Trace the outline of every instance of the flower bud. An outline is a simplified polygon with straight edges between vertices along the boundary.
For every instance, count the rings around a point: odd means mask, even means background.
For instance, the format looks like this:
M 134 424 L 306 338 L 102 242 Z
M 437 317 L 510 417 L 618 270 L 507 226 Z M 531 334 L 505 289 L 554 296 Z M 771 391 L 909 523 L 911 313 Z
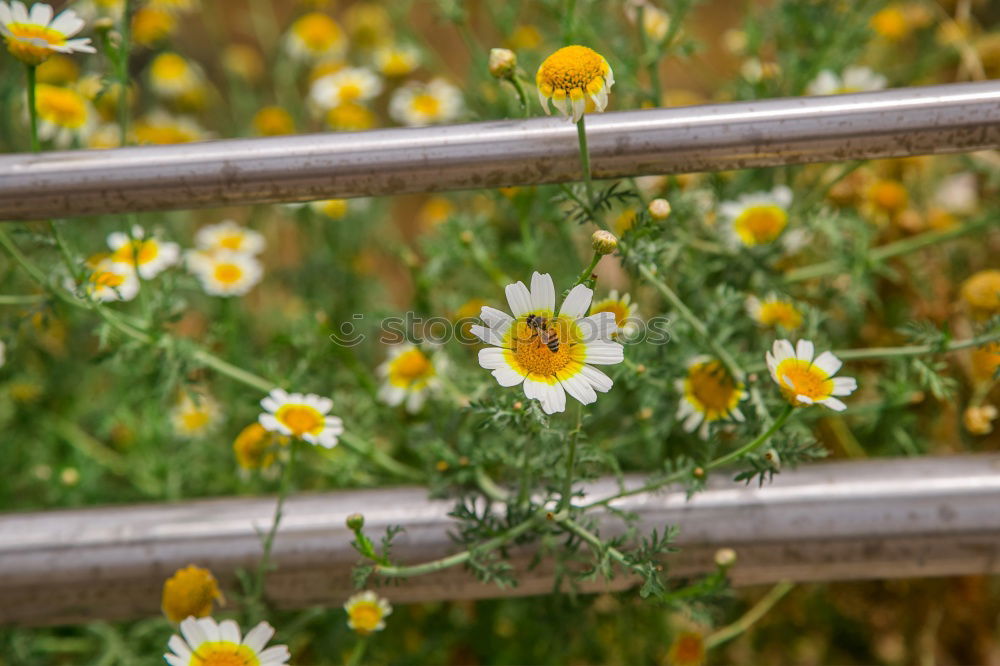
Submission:
M 488 69 L 491 75 L 499 79 L 508 79 L 513 76 L 517 66 L 517 58 L 515 53 L 509 49 L 501 48 L 491 48 L 488 63 Z
M 721 568 L 727 569 L 736 563 L 737 557 L 737 553 L 731 548 L 722 548 L 717 550 L 714 556 L 714 560 L 717 566 Z
M 649 202 L 647 210 L 649 214 L 653 219 L 661 221 L 667 219 L 670 215 L 672 210 L 670 204 L 666 199 L 660 198 L 656 198 Z
M 358 531 L 364 528 L 364 516 L 358 512 L 347 516 L 346 523 L 347 527 L 353 531 Z
M 976 407 L 970 407 L 965 410 L 963 417 L 963 421 L 966 428 L 970 434 L 979 436 L 990 434 L 993 429 L 992 421 L 998 417 L 998 409 L 990 404 Z
M 618 240 L 616 236 L 610 232 L 605 230 L 598 230 L 593 233 L 592 238 L 592 246 L 595 252 L 602 255 L 612 254 L 618 248 Z

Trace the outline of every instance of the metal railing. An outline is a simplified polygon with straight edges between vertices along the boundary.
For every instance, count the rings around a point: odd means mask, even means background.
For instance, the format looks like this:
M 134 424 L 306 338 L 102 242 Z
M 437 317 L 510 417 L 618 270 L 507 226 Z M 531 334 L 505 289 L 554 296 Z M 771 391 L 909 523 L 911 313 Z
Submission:
M 667 558 L 670 576 L 687 576 L 711 570 L 716 549 L 730 546 L 738 555 L 730 574 L 734 584 L 1000 573 L 1000 455 L 971 456 L 822 463 L 784 472 L 763 488 L 734 484 L 725 473 L 712 478 L 707 490 L 688 500 L 681 488 L 619 499 L 613 507 L 638 514 L 642 531 L 678 524 L 680 552 Z M 208 567 L 232 590 L 236 568 L 255 568 L 262 550 L 258 531 L 269 526 L 275 506 L 271 497 L 191 501 L 174 504 L 83 509 L 0 515 L 0 623 L 51 624 L 98 619 L 119 619 L 158 614 L 162 583 L 175 569 L 193 563 Z M 393 555 L 405 564 L 445 556 L 457 550 L 449 535 L 451 501 L 428 500 L 424 488 L 394 488 L 291 496 L 273 548 L 276 569 L 267 578 L 266 598 L 281 608 L 340 603 L 353 591 L 349 571 L 358 560 L 344 519 L 354 511 L 365 514 L 367 532 L 375 537 L 392 524 L 407 528 L 397 539 Z M 512 589 L 480 584 L 465 569 L 454 568 L 382 588 L 381 593 L 397 601 L 476 598 L 545 593 L 553 588 L 551 562 L 528 570 L 532 544 L 512 548 L 512 562 L 520 572 L 520 586 Z M 586 486 L 587 498 L 599 499 L 616 493 L 617 483 L 609 478 Z M 598 513 L 602 535 L 619 534 L 623 526 L 616 516 Z M 609 586 L 620 589 L 635 582 L 623 576 Z M 586 589 L 605 589 L 602 581 Z M 641 481 L 629 478 L 628 487 Z
M 179 145 L 0 156 L 0 220 L 26 220 L 112 213 L 394 194 L 565 182 L 582 179 L 575 126 L 559 118 L 536 118 L 460 125 L 218 141 Z M 778 99 L 589 115 L 587 125 L 593 177 L 602 179 L 641 175 L 724 170 L 776 165 L 970 151 L 1000 147 L 1000 80 L 827 96 Z

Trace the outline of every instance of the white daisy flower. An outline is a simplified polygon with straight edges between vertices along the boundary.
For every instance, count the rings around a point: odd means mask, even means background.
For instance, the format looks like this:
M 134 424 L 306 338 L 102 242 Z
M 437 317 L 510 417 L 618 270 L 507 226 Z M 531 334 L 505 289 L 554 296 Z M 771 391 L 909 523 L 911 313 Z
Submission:
M 221 410 L 217 401 L 207 394 L 195 394 L 193 398 L 188 392 L 182 390 L 177 401 L 171 409 L 169 415 L 170 421 L 174 431 L 179 437 L 190 438 L 199 437 L 208 433 L 219 423 L 221 416 Z
M 597 52 L 585 46 L 571 45 L 557 50 L 543 61 L 536 74 L 536 82 L 540 103 L 546 114 L 551 114 L 549 102 L 563 115 L 577 123 L 586 112 L 603 112 L 607 105 L 609 92 L 614 83 L 614 76 L 608 61 Z
M 607 392 L 614 384 L 609 377 L 589 364 L 617 364 L 624 360 L 622 345 L 609 339 L 617 329 L 614 315 L 608 311 L 585 317 L 593 297 L 592 289 L 579 284 L 570 291 L 557 315 L 555 309 L 555 289 L 550 275 L 534 272 L 530 290 L 521 282 L 508 285 L 505 293 L 513 316 L 484 305 L 480 316 L 487 326 L 473 325 L 469 331 L 491 346 L 479 351 L 480 366 L 490 370 L 502 387 L 523 384 L 526 398 L 539 400 L 544 411 L 549 414 L 564 411 L 567 392 L 583 404 L 594 403 L 597 398 L 596 391 Z
M 202 227 L 196 232 L 194 240 L 197 248 L 210 252 L 225 250 L 255 255 L 259 254 L 265 249 L 265 240 L 261 234 L 251 229 L 240 225 L 232 220 L 224 220 L 218 223 Z
M 89 38 L 68 39 L 83 29 L 85 22 L 72 10 L 67 9 L 53 19 L 53 8 L 47 4 L 39 2 L 31 6 L 30 13 L 23 2 L 16 0 L 12 2 L 0 2 L 0 32 L 6 40 L 8 49 L 13 56 L 29 65 L 38 65 L 55 52 L 64 53 L 82 52 L 97 53 Z
M 416 82 L 412 82 L 398 89 L 393 93 L 389 106 L 389 112 L 392 118 L 403 125 L 412 126 L 422 126 L 447 122 L 456 119 L 461 114 L 464 105 L 461 90 L 439 77 L 426 84 Z
M 439 356 L 433 358 L 415 345 L 406 343 L 391 346 L 387 360 L 377 368 L 377 374 L 384 380 L 378 391 L 378 398 L 392 407 L 405 403 L 408 412 L 415 413 L 419 411 L 430 393 L 439 389 L 441 384 L 438 373 L 444 359 Z
M 134 225 L 132 231 L 132 237 L 123 232 L 112 232 L 107 239 L 108 245 L 112 251 L 111 258 L 115 262 L 126 264 L 134 267 L 143 279 L 151 279 L 167 268 L 178 263 L 180 256 L 180 246 L 175 243 L 162 241 L 154 236 L 147 236 L 145 230 L 140 225 Z
M 351 596 L 343 606 L 348 615 L 348 626 L 361 635 L 367 635 L 385 628 L 384 618 L 392 613 L 392 608 L 388 600 L 378 597 L 374 591 L 364 591 Z
M 194 251 L 186 254 L 186 263 L 188 268 L 199 280 L 205 292 L 211 295 L 226 297 L 244 295 L 259 283 L 263 274 L 262 264 L 250 254 L 228 250 L 219 250 L 214 252 L 202 251 Z
M 678 406 L 677 418 L 683 421 L 683 427 L 686 432 L 692 432 L 700 426 L 699 435 L 703 440 L 708 438 L 710 423 L 722 420 L 732 420 L 743 422 L 745 418 L 737 404 L 747 396 L 744 384 L 735 381 L 722 363 L 716 359 L 705 356 L 698 356 L 688 361 L 686 377 L 675 381 L 675 389 L 683 396 Z
M 347 39 L 340 25 L 333 19 L 325 14 L 318 12 L 310 12 L 297 19 L 290 28 L 284 39 L 285 48 L 295 58 L 301 61 L 314 62 L 326 59 L 339 59 L 345 52 L 347 48 Z
M 310 89 L 310 100 L 319 108 L 326 111 L 347 103 L 353 103 L 366 102 L 377 96 L 383 89 L 382 79 L 369 69 L 358 67 L 347 67 L 330 74 L 321 77 L 314 81 Z
M 91 104 L 83 95 L 71 88 L 40 83 L 35 86 L 36 98 L 35 105 L 38 121 L 38 135 L 41 140 L 52 141 L 55 146 L 62 148 L 70 147 L 74 140 L 83 141 L 90 134 L 95 123 L 96 114 Z
M 858 66 L 846 67 L 840 76 L 830 70 L 822 70 L 812 82 L 807 86 L 807 93 L 811 95 L 828 95 L 872 91 L 884 89 L 887 84 L 887 79 L 883 76 L 866 67 Z
M 260 622 L 242 638 L 239 626 L 232 619 L 218 623 L 210 617 L 200 618 L 188 617 L 180 623 L 180 635 L 173 635 L 168 642 L 169 652 L 163 655 L 169 666 L 287 666 L 290 655 L 287 645 L 279 645 L 263 649 L 274 633 L 274 628 L 266 622 Z
M 77 285 L 72 278 L 66 278 L 65 287 L 71 291 L 77 291 L 77 287 L 81 295 L 101 302 L 130 301 L 134 299 L 138 293 L 140 287 L 138 278 L 130 265 L 114 261 L 107 255 L 99 255 L 90 259 L 85 263 L 90 272 L 83 284 Z
M 382 46 L 375 49 L 372 58 L 376 69 L 384 76 L 390 78 L 396 78 L 408 75 L 414 71 L 419 65 L 421 60 L 421 53 L 419 49 L 411 45 L 405 44 Z
M 630 293 L 619 294 L 618 290 L 611 290 L 606 298 L 594 302 L 590 309 L 590 314 L 597 314 L 603 312 L 610 312 L 614 315 L 616 325 L 618 329 L 616 334 L 628 338 L 636 333 L 639 329 L 640 321 L 638 315 L 638 305 L 632 302 Z
M 199 65 L 188 60 L 179 54 L 171 52 L 164 52 L 157 55 L 149 65 L 149 79 L 150 87 L 156 95 L 168 99 L 177 97 L 202 86 L 204 81 L 204 75 Z
M 333 405 L 332 400 L 314 394 L 288 393 L 282 389 L 277 388 L 261 401 L 261 405 L 266 411 L 259 415 L 259 422 L 266 429 L 283 435 L 297 437 L 307 442 L 327 448 L 335 447 L 339 436 L 344 431 L 342 420 L 335 416 L 327 415 Z
M 771 351 L 766 353 L 766 360 L 771 376 L 778 385 L 786 399 L 794 406 L 806 406 L 814 404 L 822 404 L 836 411 L 846 410 L 846 405 L 835 396 L 848 396 L 857 388 L 857 379 L 850 377 L 833 377 L 843 364 L 832 352 L 827 351 L 814 358 L 814 344 L 807 340 L 799 340 L 794 348 L 790 341 L 782 339 L 775 341 Z
M 762 300 L 752 295 L 747 297 L 746 306 L 748 313 L 758 324 L 764 327 L 780 327 L 785 330 L 790 331 L 797 329 L 802 325 L 803 317 L 802 313 L 792 301 L 780 297 L 774 294 L 770 294 Z
M 770 192 L 760 192 L 741 195 L 737 200 L 721 202 L 719 206 L 719 215 L 727 225 L 727 231 L 732 239 L 746 246 L 755 246 L 770 243 L 778 238 L 788 223 L 788 209 L 792 200 L 792 192 L 787 186 L 777 186 Z

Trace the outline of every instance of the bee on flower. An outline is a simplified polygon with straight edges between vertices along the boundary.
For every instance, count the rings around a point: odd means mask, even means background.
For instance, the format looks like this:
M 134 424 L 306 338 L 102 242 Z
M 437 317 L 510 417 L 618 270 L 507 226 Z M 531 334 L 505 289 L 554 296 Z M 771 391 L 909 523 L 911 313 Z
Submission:
M 164 582 L 161 607 L 168 620 L 176 624 L 189 617 L 204 617 L 210 615 L 215 601 L 225 602 L 219 589 L 217 581 L 209 570 L 194 565 L 190 565 L 177 571 Z
M 238 625 L 232 619 L 219 623 L 210 617 L 199 618 L 189 617 L 180 622 L 180 635 L 173 635 L 168 642 L 169 652 L 163 655 L 169 666 L 207 666 L 211 664 L 223 664 L 263 666 L 287 666 L 291 655 L 286 645 L 280 645 L 264 648 L 276 630 L 266 622 L 261 622 L 243 636 Z
M 372 56 L 373 62 L 377 70 L 384 76 L 388 78 L 399 78 L 409 75 L 421 64 L 421 51 L 410 44 L 396 44 L 376 48 Z
M 282 389 L 278 388 L 272 390 L 268 396 L 261 400 L 261 405 L 265 411 L 259 415 L 259 422 L 268 431 L 298 438 L 310 443 L 327 448 L 336 447 L 339 435 L 344 431 L 342 420 L 338 417 L 328 414 L 333 405 L 332 400 L 314 394 L 288 393 Z
M 348 67 L 319 78 L 312 84 L 309 95 L 312 103 L 322 110 L 328 110 L 344 103 L 357 103 L 366 102 L 377 96 L 383 89 L 382 81 L 375 73 L 368 69 L 359 67 Z
M 760 192 L 741 195 L 737 200 L 721 202 L 719 206 L 719 214 L 727 226 L 727 231 L 731 239 L 748 247 L 752 247 L 771 243 L 779 237 L 788 224 L 788 210 L 792 200 L 792 192 L 787 186 L 777 186 L 770 192 Z
M 479 351 L 479 363 L 484 368 L 490 370 L 500 385 L 507 387 L 522 385 L 526 399 L 537 399 L 547 414 L 565 411 L 566 392 L 583 404 L 596 402 L 598 392 L 608 392 L 614 384 L 610 378 L 590 364 L 608 365 L 623 362 L 623 346 L 609 339 L 617 329 L 613 312 L 605 312 L 587 316 L 594 292 L 584 285 L 576 285 L 567 295 L 557 314 L 555 308 L 555 289 L 550 275 L 534 272 L 530 290 L 521 281 L 506 286 L 506 295 L 513 317 L 504 312 L 487 306 L 483 307 L 480 316 L 486 326 L 472 326 L 470 332 L 490 346 Z
M 183 438 L 195 438 L 203 436 L 211 431 L 219 424 L 221 417 L 221 411 L 219 405 L 210 395 L 199 393 L 193 395 L 186 391 L 182 391 L 170 411 L 169 416 L 175 434 Z
M 377 393 L 380 400 L 391 406 L 405 405 L 408 412 L 415 413 L 420 410 L 430 393 L 437 391 L 441 387 L 439 373 L 444 360 L 440 355 L 431 356 L 417 346 L 408 343 L 390 346 L 387 360 L 377 368 L 377 375 L 384 380 Z
M 789 332 L 799 328 L 803 321 L 803 315 L 793 302 L 774 294 L 770 294 L 762 300 L 752 295 L 748 296 L 746 302 L 746 309 L 751 318 L 761 326 L 769 328 L 779 328 Z
M 631 300 L 631 295 L 627 293 L 619 294 L 618 290 L 611 290 L 607 297 L 593 303 L 590 309 L 590 314 L 594 315 L 603 312 L 611 312 L 614 316 L 616 325 L 618 330 L 614 333 L 615 337 L 621 336 L 627 339 L 634 335 L 639 329 L 641 323 L 638 316 L 638 305 Z
M 140 277 L 147 280 L 153 278 L 166 269 L 178 263 L 180 256 L 180 248 L 176 243 L 163 241 L 152 235 L 147 236 L 146 232 L 140 225 L 134 225 L 130 234 L 123 232 L 112 232 L 107 239 L 108 246 L 112 250 L 111 257 L 113 261 L 131 266 L 138 271 Z
M 392 613 L 392 607 L 388 600 L 378 597 L 375 592 L 369 590 L 355 594 L 348 599 L 344 606 L 348 616 L 348 626 L 360 635 L 365 636 L 384 629 L 385 625 L 384 619 Z
M 845 68 L 842 73 L 838 74 L 830 70 L 822 70 L 817 76 L 807 87 L 807 94 L 812 95 L 829 95 L 881 90 L 887 86 L 887 79 L 883 76 L 866 67 L 858 66 L 853 66 Z
M 32 5 L 29 11 L 23 2 L 16 0 L 10 2 L 0 2 L 0 32 L 6 40 L 8 50 L 14 57 L 28 65 L 39 65 L 54 53 L 71 53 L 76 52 L 97 53 L 89 38 L 69 38 L 83 30 L 85 23 L 73 10 L 69 9 L 63 11 L 53 19 L 53 8 L 47 4 L 39 2 Z
M 836 411 L 846 410 L 846 405 L 835 396 L 845 397 L 854 392 L 857 387 L 857 379 L 850 377 L 834 377 L 843 364 L 832 352 L 826 351 L 814 358 L 814 344 L 807 340 L 799 340 L 794 347 L 790 341 L 782 339 L 774 342 L 772 350 L 766 353 L 766 363 L 773 380 L 777 383 L 786 400 L 792 405 L 798 407 L 820 404 Z
M 719 360 L 705 356 L 698 356 L 688 361 L 686 377 L 675 382 L 675 388 L 683 396 L 678 406 L 677 418 L 683 422 L 683 427 L 686 432 L 693 432 L 700 427 L 698 436 L 707 440 L 711 423 L 724 420 L 732 420 L 743 422 L 745 418 L 738 406 L 739 402 L 746 398 L 747 392 L 743 383 L 735 381 L 730 373 Z
M 457 119 L 463 111 L 464 104 L 461 92 L 457 87 L 440 78 L 436 78 L 427 83 L 411 82 L 396 90 L 391 97 L 389 105 L 389 114 L 395 121 L 408 126 L 423 126 L 448 122 Z
M 50 141 L 57 147 L 64 148 L 71 146 L 75 142 L 81 143 L 86 140 L 95 123 L 96 114 L 89 101 L 81 94 L 72 88 L 39 83 L 35 88 L 36 100 L 35 105 L 38 121 L 38 135 L 41 140 Z
M 107 254 L 98 254 L 87 259 L 85 265 L 89 272 L 83 283 L 78 286 L 71 278 L 67 278 L 65 285 L 67 289 L 75 292 L 79 286 L 79 292 L 83 297 L 93 299 L 100 302 L 127 301 L 133 300 L 139 292 L 139 282 L 135 272 L 130 265 L 115 261 Z
M 606 59 L 595 51 L 585 46 L 573 45 L 559 49 L 543 61 L 536 75 L 536 81 L 540 103 L 546 114 L 551 114 L 549 102 L 563 115 L 578 123 L 584 113 L 594 111 L 603 112 L 607 105 L 608 95 L 614 83 L 613 73 Z
M 229 251 L 253 255 L 260 254 L 265 248 L 265 239 L 260 233 L 227 219 L 215 224 L 208 225 L 201 228 L 196 232 L 194 240 L 197 248 L 208 252 Z
M 300 17 L 291 25 L 285 37 L 285 47 L 290 54 L 299 61 L 313 62 L 330 58 L 337 59 L 344 55 L 347 48 L 347 42 L 345 34 L 339 24 L 333 19 L 325 14 L 318 12 L 310 12 Z

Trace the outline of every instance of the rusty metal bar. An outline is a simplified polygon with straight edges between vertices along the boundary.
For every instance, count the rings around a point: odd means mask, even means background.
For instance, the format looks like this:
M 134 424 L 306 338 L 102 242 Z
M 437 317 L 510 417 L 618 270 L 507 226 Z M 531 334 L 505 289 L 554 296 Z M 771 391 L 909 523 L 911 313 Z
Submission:
M 575 126 L 560 118 L 538 118 L 446 126 L 216 141 L 192 144 L 0 156 L 0 220 L 28 220 L 138 211 L 162 210 L 553 183 L 582 179 Z M 1000 80 L 897 89 L 844 95 L 747 101 L 690 107 L 607 113 L 586 117 L 593 174 L 598 179 L 643 175 L 726 170 L 765 166 L 969 151 L 1000 148 Z
M 614 506 L 639 514 L 642 530 L 679 525 L 681 552 L 668 559 L 670 575 L 685 576 L 711 570 L 716 548 L 733 547 L 739 556 L 730 577 L 738 585 L 788 580 L 803 581 L 917 577 L 1000 572 L 1000 455 L 823 463 L 783 473 L 765 488 L 732 483 L 726 475 L 717 475 L 706 490 L 687 502 L 681 489 L 620 499 Z M 234 589 L 236 568 L 254 568 L 262 550 L 257 530 L 268 527 L 274 510 L 274 498 L 231 498 L 175 503 L 0 515 L 0 622 L 34 625 L 136 617 L 157 614 L 162 583 L 176 568 L 192 563 L 210 567 L 227 587 Z M 343 523 L 349 514 L 362 511 L 372 536 L 397 523 L 407 529 L 397 540 L 396 557 L 404 564 L 442 557 L 457 550 L 449 536 L 451 502 L 427 499 L 424 488 L 397 488 L 292 496 L 273 549 L 277 569 L 268 578 L 267 597 L 280 608 L 341 603 L 351 592 L 350 569 L 358 558 L 349 545 L 352 536 Z M 509 590 L 479 583 L 459 567 L 382 589 L 395 601 L 477 598 L 546 593 L 552 586 L 551 562 L 526 571 L 532 550 L 530 544 L 512 550 L 512 562 L 521 570 L 519 587 Z M 611 496 L 618 486 L 612 479 L 588 485 L 587 499 Z M 616 517 L 599 514 L 602 534 L 610 535 L 623 528 Z M 616 589 L 635 582 L 623 577 L 612 584 Z

